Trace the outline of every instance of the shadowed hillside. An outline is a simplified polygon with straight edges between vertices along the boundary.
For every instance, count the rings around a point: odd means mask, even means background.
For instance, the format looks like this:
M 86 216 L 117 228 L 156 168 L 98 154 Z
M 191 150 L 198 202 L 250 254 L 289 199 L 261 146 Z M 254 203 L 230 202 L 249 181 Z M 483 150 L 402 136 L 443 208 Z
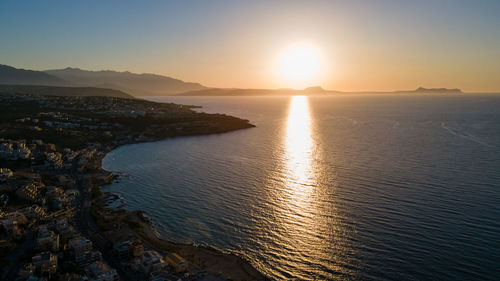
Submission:
M 137 96 L 159 95 L 171 95 L 189 91 L 205 89 L 205 87 L 197 83 L 186 82 L 169 77 L 152 74 L 137 74 L 129 72 L 120 72 L 107 70 L 101 71 L 89 71 L 76 68 L 64 68 L 66 69 L 48 70 L 45 73 L 56 76 L 81 86 L 104 87 L 125 91 Z
M 35 71 L 31 70 L 19 69 L 9 66 L 5 65 L 0 65 L 0 84 L 14 84 L 37 85 L 60 86 L 69 86 L 70 83 L 60 78 L 46 73 L 41 71 Z
M 121 91 L 111 89 L 90 87 L 62 87 L 48 86 L 26 85 L 0 85 L 0 93 L 12 93 L 40 95 L 55 96 L 104 96 L 109 97 L 130 98 L 134 98 L 128 94 Z

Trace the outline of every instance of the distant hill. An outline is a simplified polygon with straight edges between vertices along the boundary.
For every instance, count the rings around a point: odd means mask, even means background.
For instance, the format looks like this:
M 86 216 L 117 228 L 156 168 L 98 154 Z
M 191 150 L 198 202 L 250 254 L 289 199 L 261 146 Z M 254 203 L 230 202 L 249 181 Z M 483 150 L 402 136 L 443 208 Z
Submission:
M 179 96 L 255 96 L 262 95 L 266 96 L 273 95 L 277 96 L 286 95 L 318 95 L 335 94 L 339 94 L 343 92 L 325 90 L 318 86 L 316 87 L 310 87 L 302 90 L 290 89 L 229 89 L 213 88 L 195 91 L 191 91 L 183 93 L 177 94 Z
M 463 93 L 460 89 L 456 88 L 455 89 L 441 88 L 426 88 L 420 87 L 414 90 L 402 91 L 396 91 L 393 93 L 412 94 L 459 94 Z
M 346 92 L 330 90 L 326 90 L 318 86 L 314 87 L 309 87 L 301 90 L 291 89 L 242 89 L 212 88 L 201 90 L 184 92 L 176 95 L 179 96 L 272 96 L 301 95 L 353 95 L 390 94 L 440 94 L 444 93 L 457 94 L 464 93 L 459 89 L 435 88 L 426 88 L 420 87 L 414 90 L 406 91 L 402 90 L 391 92 L 379 92 L 375 91 L 357 92 Z
M 60 86 L 69 86 L 70 83 L 60 78 L 41 71 L 35 71 L 31 70 L 19 69 L 9 66 L 5 65 L 0 65 L 0 84 L 7 84 L 30 85 L 37 85 Z
M 441 88 L 426 88 L 420 87 L 415 90 L 412 92 L 419 93 L 463 93 L 460 89 L 456 88 L 455 89 Z
M 135 98 L 128 94 L 118 90 L 102 88 L 86 87 L 64 87 L 54 86 L 20 85 L 0 85 L 0 93 L 13 93 L 41 95 L 66 96 L 105 96 L 109 97 L 130 98 Z
M 169 77 L 153 74 L 137 74 L 129 72 L 120 72 L 108 70 L 96 71 L 89 71 L 76 68 L 70 68 L 42 71 L 19 69 L 5 65 L 0 65 L 0 84 L 15 85 L 32 85 L 69 87 L 50 90 L 62 94 L 63 88 L 69 91 L 74 95 L 87 95 L 92 92 L 98 95 L 105 95 L 104 93 L 114 96 L 120 96 L 129 93 L 135 96 L 161 96 L 168 95 L 191 96 L 221 96 L 294 95 L 370 94 L 440 94 L 444 93 L 459 94 L 463 92 L 459 89 L 433 88 L 426 88 L 420 87 L 414 90 L 387 92 L 345 92 L 326 90 L 318 86 L 300 90 L 290 89 L 248 89 L 226 88 L 208 88 L 198 83 L 187 82 Z M 37 91 L 45 92 L 46 89 L 36 87 Z M 106 88 L 115 90 L 105 92 Z M 70 86 L 79 88 L 70 90 Z
M 120 72 L 108 70 L 98 71 L 89 71 L 76 68 L 67 68 L 63 69 L 49 70 L 44 72 L 82 86 L 103 87 L 125 91 L 135 96 L 168 95 L 172 95 L 189 91 L 206 89 L 202 84 L 187 82 L 169 77 L 152 74 L 137 74 L 129 72 Z

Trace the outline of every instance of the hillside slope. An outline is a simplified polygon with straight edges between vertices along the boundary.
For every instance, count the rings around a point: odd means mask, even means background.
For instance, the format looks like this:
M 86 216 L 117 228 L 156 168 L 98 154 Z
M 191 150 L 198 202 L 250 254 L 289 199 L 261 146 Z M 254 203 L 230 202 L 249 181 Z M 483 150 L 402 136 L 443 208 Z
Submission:
M 152 74 L 137 74 L 129 72 L 120 72 L 107 70 L 99 71 L 89 71 L 76 68 L 67 68 L 63 69 L 49 70 L 44 72 L 82 86 L 103 87 L 125 91 L 137 96 L 158 95 L 171 95 L 189 91 L 206 89 L 207 88 L 197 83 L 186 82 L 176 79 L 170 77 Z
M 34 85 L 62 86 L 69 86 L 70 83 L 60 78 L 41 71 L 35 71 L 31 70 L 19 69 L 9 66 L 0 64 L 0 84 L 11 84 Z
M 89 87 L 67 87 L 51 86 L 29 85 L 0 85 L 0 93 L 12 93 L 40 95 L 63 96 L 102 96 L 124 98 L 134 98 L 134 97 L 124 92 L 112 89 Z

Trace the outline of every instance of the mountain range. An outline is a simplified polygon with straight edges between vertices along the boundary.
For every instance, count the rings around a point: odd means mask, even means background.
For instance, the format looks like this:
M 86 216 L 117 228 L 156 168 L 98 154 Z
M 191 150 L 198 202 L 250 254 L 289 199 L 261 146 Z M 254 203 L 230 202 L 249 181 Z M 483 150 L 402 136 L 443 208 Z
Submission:
M 186 82 L 170 77 L 153 74 L 137 74 L 129 72 L 120 72 L 108 70 L 98 71 L 92 71 L 82 70 L 78 68 L 68 68 L 63 69 L 49 70 L 43 72 L 45 73 L 80 85 L 115 89 L 124 91 L 136 96 L 155 96 L 170 95 L 190 91 L 206 89 L 207 88 L 197 83 Z
M 316 95 L 349 94 L 371 94 L 375 93 L 388 94 L 441 94 L 445 93 L 454 94 L 462 93 L 461 89 L 431 88 L 417 88 L 416 90 L 387 92 L 345 92 L 326 90 L 318 86 L 300 90 L 292 89 L 248 89 L 226 88 L 208 88 L 198 83 L 187 82 L 170 77 L 153 74 L 137 74 L 126 71 L 120 72 L 108 70 L 94 71 L 83 70 L 78 68 L 69 68 L 40 71 L 20 69 L 5 65 L 0 65 L 0 84 L 8 85 L 8 87 L 2 86 L 0 90 L 11 89 L 15 88 L 19 91 L 35 91 L 41 93 L 53 91 L 59 93 L 66 91 L 75 95 L 85 95 L 96 94 L 116 96 L 128 95 L 139 96 L 164 96 L 168 95 L 189 96 L 240 96 L 263 95 Z M 55 86 L 59 87 L 51 90 L 41 87 L 22 87 L 18 85 Z
M 172 95 L 184 92 L 206 89 L 202 84 L 187 82 L 174 78 L 153 74 L 137 74 L 129 72 L 120 72 L 107 70 L 99 71 L 90 71 L 77 68 L 70 68 L 41 71 L 19 69 L 5 65 L 0 65 L 0 84 L 17 85 L 59 86 L 64 87 L 86 87 L 107 88 L 126 92 L 135 96 L 153 96 Z
M 70 83 L 60 78 L 46 73 L 41 71 L 35 71 L 31 70 L 19 69 L 9 66 L 5 65 L 0 65 L 0 84 L 32 85 L 57 86 L 68 86 Z

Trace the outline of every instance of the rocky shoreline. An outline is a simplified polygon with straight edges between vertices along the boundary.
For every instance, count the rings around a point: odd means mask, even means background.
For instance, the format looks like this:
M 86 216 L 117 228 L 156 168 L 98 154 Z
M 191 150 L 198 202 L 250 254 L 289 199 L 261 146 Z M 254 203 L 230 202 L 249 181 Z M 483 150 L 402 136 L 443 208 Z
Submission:
M 254 127 L 249 121 L 222 114 L 212 114 L 196 112 L 191 107 L 170 103 L 159 103 L 136 99 L 99 96 L 44 96 L 36 94 L 2 93 L 0 99 L 0 247 L 0 264 L 4 270 L 0 274 L 1 280 L 23 280 L 49 277 L 55 280 L 90 280 L 103 274 L 121 280 L 199 280 L 267 280 L 264 276 L 243 258 L 211 247 L 189 245 L 168 241 L 157 234 L 150 220 L 141 211 L 114 210 L 105 206 L 106 198 L 101 191 L 101 187 L 112 182 L 116 176 L 102 168 L 102 159 L 112 150 L 123 145 L 164 140 L 173 137 L 216 134 Z
M 160 251 L 165 252 L 174 252 L 178 253 L 187 260 L 199 267 L 214 275 L 218 275 L 227 280 L 268 280 L 268 278 L 260 272 L 248 261 L 245 258 L 234 253 L 227 252 L 208 245 L 196 245 L 171 241 L 161 236 L 156 230 L 151 219 L 147 216 L 145 212 L 140 210 L 132 211 L 127 211 L 121 208 L 117 208 L 119 214 L 114 218 L 118 221 L 124 218 L 138 224 L 140 226 L 131 229 L 137 234 Z M 110 172 L 103 169 L 101 164 L 101 173 L 108 176 L 108 181 L 102 183 L 99 187 L 100 188 L 110 184 L 119 177 Z M 102 159 L 111 151 L 119 147 L 119 145 L 111 149 L 101 156 L 100 162 L 102 163 Z M 106 212 L 116 212 L 115 208 L 104 206 Z M 136 144 L 141 142 L 126 143 L 129 144 Z M 161 138 L 154 141 L 161 141 Z

